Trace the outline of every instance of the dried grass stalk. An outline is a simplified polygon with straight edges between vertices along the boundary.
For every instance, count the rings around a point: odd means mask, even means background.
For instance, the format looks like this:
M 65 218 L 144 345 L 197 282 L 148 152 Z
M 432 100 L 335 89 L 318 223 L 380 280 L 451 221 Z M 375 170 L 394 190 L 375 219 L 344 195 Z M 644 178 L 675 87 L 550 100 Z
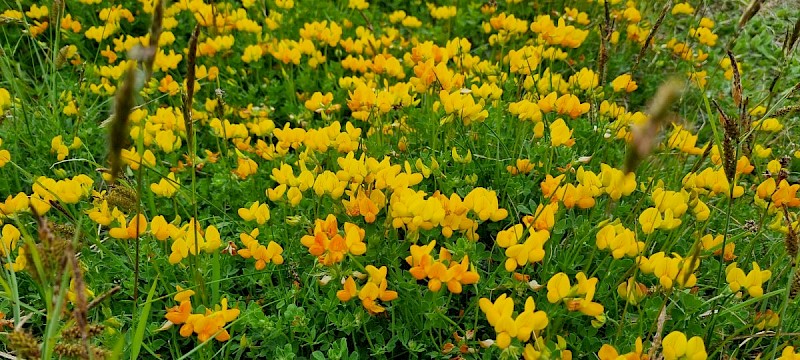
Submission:
M 187 67 L 186 90 L 183 101 L 183 114 L 189 151 L 193 151 L 193 130 L 192 109 L 193 97 L 195 89 L 196 72 L 195 68 L 196 60 L 197 47 L 200 29 L 200 25 L 197 24 L 192 33 L 189 43 L 189 49 L 187 57 Z
M 786 205 L 782 207 L 784 215 L 785 222 L 786 220 L 788 230 L 785 239 L 785 246 L 787 254 L 791 257 L 793 263 L 798 253 L 798 237 L 791 220 L 790 215 L 788 209 Z
M 790 105 L 792 106 L 787 106 L 780 109 L 776 111 L 773 115 L 775 117 L 783 116 L 789 114 L 800 111 L 800 105 Z
M 128 143 L 128 124 L 130 113 L 134 103 L 135 74 L 136 68 L 135 63 L 131 63 L 128 69 L 121 85 L 116 93 L 114 115 L 110 125 L 109 135 L 111 172 L 112 178 L 110 183 L 115 183 L 117 176 L 121 173 L 122 164 L 121 153 L 122 149 L 127 147 Z
M 641 60 L 645 54 L 647 49 L 649 48 L 656 33 L 666 16 L 666 15 L 672 7 L 672 0 L 669 0 L 664 6 L 648 35 L 634 62 L 633 68 L 632 72 L 637 68 Z
M 795 23 L 793 28 L 791 32 L 787 34 L 787 39 L 784 43 L 783 48 L 784 54 L 787 56 L 792 52 L 797 42 L 798 38 L 800 38 L 800 16 Z
M 731 89 L 732 95 L 735 103 L 737 107 L 741 107 L 742 97 L 742 88 L 741 79 L 738 67 L 738 64 L 733 54 L 730 50 L 726 52 L 730 61 L 733 74 L 733 81 Z
M 738 28 L 741 29 L 753 18 L 760 9 L 762 4 L 765 0 L 753 0 L 745 11 L 740 18 L 738 24 Z
M 660 86 L 654 98 L 652 99 L 647 111 L 648 119 L 645 124 L 632 126 L 632 142 L 629 146 L 625 164 L 625 172 L 633 172 L 638 165 L 652 150 L 656 144 L 656 140 L 662 124 L 666 123 L 669 116 L 671 106 L 675 103 L 680 96 L 683 87 L 680 81 L 674 80 L 670 80 Z
M 158 52 L 158 47 L 160 36 L 162 32 L 163 26 L 164 8 L 162 0 L 156 0 L 154 7 L 153 19 L 151 24 L 149 44 L 149 50 L 148 55 L 145 60 L 145 82 L 149 81 L 152 75 L 152 69 L 155 58 Z
M 722 151 L 723 161 L 723 166 L 727 177 L 730 182 L 733 182 L 736 168 L 736 146 L 739 136 L 739 126 L 727 115 L 716 101 L 712 100 L 713 104 L 717 110 L 720 116 L 720 121 L 723 126 L 723 147 Z
M 600 75 L 600 86 L 604 85 L 606 80 L 605 67 L 608 60 L 608 44 L 610 41 L 611 36 L 613 32 L 613 23 L 611 19 L 609 6 L 608 2 L 604 2 L 604 22 L 600 27 L 601 36 L 600 47 L 598 54 L 598 72 Z

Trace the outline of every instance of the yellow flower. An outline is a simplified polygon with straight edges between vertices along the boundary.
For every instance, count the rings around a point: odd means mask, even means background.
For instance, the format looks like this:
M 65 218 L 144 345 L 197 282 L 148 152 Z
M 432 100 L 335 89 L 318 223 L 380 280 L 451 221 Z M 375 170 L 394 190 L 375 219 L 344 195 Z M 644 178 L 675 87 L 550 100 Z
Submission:
M 260 45 L 256 44 L 257 45 L 250 45 L 246 47 L 242 56 L 241 55 L 241 59 L 244 63 L 248 63 L 259 61 L 262 55 L 263 55 L 263 51 Z
M 0 149 L 0 168 L 4 167 L 7 163 L 11 161 L 11 155 L 9 151 L 5 149 Z M 2 145 L 2 139 L 0 139 L 0 145 Z
M 261 270 L 266 267 L 266 264 L 271 263 L 278 265 L 282 264 L 285 261 L 282 255 L 283 249 L 280 245 L 273 241 L 270 241 L 267 246 L 260 244 L 257 240 L 259 233 L 259 229 L 255 229 L 249 233 L 240 233 L 240 239 L 245 246 L 245 248 L 239 250 L 238 253 L 242 258 L 248 259 L 252 256 L 256 261 L 255 266 L 256 270 Z
M 158 240 L 163 241 L 170 236 L 178 231 L 177 226 L 167 222 L 163 215 L 159 215 L 152 218 L 150 225 L 151 227 L 151 234 Z
M 615 92 L 619 92 L 624 91 L 629 93 L 635 91 L 638 87 L 636 82 L 632 80 L 632 76 L 629 74 L 622 74 L 614 79 L 611 83 L 612 87 Z
M 122 149 L 121 156 L 122 160 L 133 170 L 135 171 L 139 169 L 140 165 L 144 165 L 147 167 L 154 167 L 156 163 L 156 160 L 154 155 L 149 149 L 144 151 L 143 156 L 140 157 L 135 147 L 130 150 L 126 149 Z
M 668 290 L 676 284 L 683 288 L 695 286 L 698 277 L 693 273 L 699 266 L 699 259 L 691 257 L 685 259 L 675 253 L 669 258 L 663 251 L 652 255 L 648 258 L 643 256 L 637 257 L 637 261 L 640 269 L 643 273 L 655 275 L 659 280 L 661 286 Z
M 644 243 L 637 240 L 634 232 L 620 224 L 613 225 L 608 224 L 601 229 L 596 236 L 596 244 L 599 250 L 609 249 L 615 259 L 619 259 L 625 256 L 633 257 L 639 254 L 644 248 Z
M 562 145 L 569 147 L 575 144 L 575 139 L 572 138 L 572 134 L 573 130 L 569 129 L 563 119 L 559 118 L 550 124 L 551 145 L 555 147 Z
M 618 200 L 623 196 L 629 196 L 636 188 L 635 174 L 633 172 L 625 173 L 621 170 L 612 167 L 606 164 L 601 164 L 601 172 L 599 176 L 605 192 L 614 200 Z
M 318 257 L 320 263 L 329 266 L 342 261 L 348 253 L 355 255 L 363 255 L 366 251 L 366 244 L 363 242 L 365 234 L 365 230 L 352 223 L 346 222 L 344 225 L 344 237 L 339 232 L 336 217 L 330 213 L 325 220 L 317 219 L 315 222 L 314 234 L 301 237 L 301 243 L 308 248 L 311 255 Z
M 69 288 L 67 294 L 67 298 L 71 303 L 75 304 L 77 297 L 77 293 L 75 287 L 75 278 L 70 279 L 70 283 Z M 84 298 L 88 300 L 94 297 L 94 292 L 84 285 Z
M 310 99 L 305 101 L 304 105 L 308 110 L 319 113 L 323 112 L 328 113 L 338 110 L 341 107 L 338 105 L 332 105 L 333 97 L 333 93 L 330 92 L 323 94 L 320 92 L 316 92 L 312 94 Z
M 458 152 L 457 152 L 455 147 L 453 147 L 451 153 L 452 153 L 452 157 L 455 162 L 463 164 L 469 164 L 472 160 L 472 155 L 471 150 L 468 149 L 466 155 L 462 157 Z
M 33 19 L 39 19 L 47 17 L 49 14 L 48 6 L 44 5 L 40 7 L 35 4 L 33 4 L 27 12 L 25 12 L 26 16 Z
M 737 263 L 735 262 L 726 267 L 726 279 L 732 291 L 736 292 L 743 288 L 746 289 L 749 295 L 756 298 L 762 296 L 764 291 L 761 285 L 771 277 L 771 270 L 761 270 L 756 262 L 752 262 L 753 268 L 746 276 L 743 270 L 737 267 Z
M 696 37 L 700 43 L 710 46 L 714 46 L 718 38 L 718 35 L 714 34 L 711 29 L 704 27 L 700 27 L 697 29 L 690 29 L 690 36 Z
M 579 272 L 576 276 L 577 284 L 571 287 L 568 276 L 564 273 L 560 272 L 551 277 L 547 284 L 547 298 L 550 303 L 555 303 L 563 301 L 569 311 L 579 311 L 584 314 L 590 316 L 597 316 L 603 313 L 604 309 L 603 305 L 592 301 L 598 279 L 596 278 L 587 279 L 583 272 Z
M 704 152 L 704 148 L 700 148 L 695 145 L 699 137 L 684 129 L 682 126 L 673 124 L 674 129 L 668 140 L 667 144 L 671 148 L 676 149 L 691 155 L 700 155 Z
M 294 0 L 275 0 L 275 2 L 276 6 L 282 9 L 289 10 L 293 8 L 294 6 Z
M 270 218 L 270 212 L 269 207 L 265 204 L 260 204 L 257 200 L 248 208 L 241 208 L 237 211 L 239 216 L 246 221 L 250 221 L 255 220 L 260 226 L 267 222 Z
M 115 206 L 113 210 L 109 209 L 109 206 L 106 200 L 102 200 L 99 205 L 97 204 L 91 209 L 88 212 L 89 218 L 93 221 L 101 225 L 106 226 L 110 225 L 112 221 L 113 221 L 123 215 Z
M 126 227 L 125 217 L 121 215 L 116 219 L 121 226 L 109 229 L 109 236 L 114 238 L 123 240 L 136 238 L 137 236 L 141 236 L 145 233 L 148 224 L 144 214 L 139 214 L 132 218 Z
M 782 130 L 783 126 L 778 119 L 774 118 L 768 118 L 761 121 L 755 121 L 753 124 L 753 128 L 763 131 L 768 132 L 778 132 Z
M 0 254 L 4 257 L 8 256 L 11 252 L 16 249 L 18 240 L 20 239 L 21 235 L 20 231 L 14 226 L 10 224 L 5 224 L 2 229 L 2 237 L 0 237 Z
M 653 233 L 656 229 L 660 228 L 663 221 L 663 218 L 659 212 L 657 208 L 650 207 L 642 211 L 638 219 L 641 226 L 642 230 L 645 234 L 649 234 Z
M 771 196 L 771 199 L 775 207 L 780 207 L 784 206 L 792 207 L 796 207 L 800 206 L 800 198 L 797 197 L 797 191 L 800 190 L 800 184 L 794 184 L 790 185 L 785 179 L 781 180 L 777 188 Z
M 753 150 L 753 151 L 758 158 L 767 158 L 771 156 L 772 152 L 772 148 L 766 148 L 760 144 L 756 144 Z
M 358 293 L 358 296 L 366 310 L 371 314 L 376 314 L 386 311 L 383 307 L 377 303 L 377 300 L 384 302 L 395 300 L 398 296 L 396 291 L 387 290 L 388 283 L 386 279 L 387 267 L 383 265 L 381 268 L 377 268 L 372 265 L 367 265 L 365 269 L 369 275 L 368 281 L 361 289 Z
M 629 304 L 633 305 L 637 305 L 648 293 L 648 288 L 643 284 L 638 282 L 632 277 L 625 282 L 619 284 L 617 288 L 617 292 L 619 296 L 625 299 Z
M 484 109 L 484 100 L 482 99 L 476 103 L 472 95 L 463 93 L 457 89 L 451 93 L 446 90 L 439 91 L 439 103 L 448 115 L 462 121 L 464 125 L 468 126 L 473 122 L 483 122 L 488 116 L 488 111 Z M 450 117 L 442 119 L 442 123 L 449 121 Z M 434 105 L 434 111 L 438 110 L 438 105 Z
M 757 312 L 754 321 L 754 327 L 759 330 L 775 328 L 780 324 L 780 318 L 779 314 L 769 309 L 767 309 L 765 313 Z
M 602 345 L 602 346 L 598 352 L 597 355 L 600 360 L 644 360 L 648 359 L 647 355 L 643 355 L 643 343 L 641 337 L 637 337 L 635 344 L 635 350 L 629 353 L 625 354 L 619 354 L 617 350 L 613 346 L 606 344 Z
M 438 7 L 428 3 L 429 8 L 431 16 L 435 19 L 444 20 L 451 18 L 456 16 L 457 10 L 456 6 L 442 6 Z
M 495 344 L 502 349 L 508 348 L 513 338 L 516 338 L 524 343 L 528 341 L 534 333 L 537 333 L 544 329 L 548 324 L 547 314 L 543 311 L 535 311 L 535 303 L 532 297 L 528 297 L 526 301 L 524 311 L 518 314 L 515 320 L 513 316 L 514 308 L 514 300 L 502 293 L 494 302 L 487 298 L 481 298 L 479 301 L 479 306 L 481 310 L 486 316 L 488 321 L 494 328 L 497 335 Z
M 10 94 L 8 90 L 4 88 L 0 88 L 0 111 L 4 111 L 9 108 L 12 104 L 12 99 Z
M 239 179 L 244 180 L 250 176 L 256 173 L 258 168 L 258 164 L 253 160 L 245 156 L 236 150 L 238 155 L 237 160 L 237 168 L 232 171 Z
M 355 282 L 352 276 L 350 276 L 345 280 L 343 282 L 343 289 L 338 291 L 337 292 L 337 297 L 340 301 L 345 302 L 349 301 L 351 299 L 356 296 L 358 292 L 356 286 Z
M 167 178 L 162 178 L 158 183 L 154 183 L 150 184 L 150 188 L 153 193 L 160 197 L 172 198 L 178 190 L 180 185 L 180 182 L 176 180 L 174 173 L 170 172 L 167 176 Z
M 674 6 L 672 10 L 672 15 L 684 14 L 689 15 L 693 14 L 695 9 L 687 2 L 682 2 L 684 3 L 679 3 Z
M 705 234 L 701 239 L 701 244 L 704 250 L 714 250 L 713 255 L 718 255 L 722 252 L 721 245 L 724 239 L 723 235 L 712 236 L 711 234 Z M 724 253 L 724 261 L 731 261 L 735 259 L 737 255 L 734 255 L 735 243 L 733 242 L 727 242 L 725 246 Z
M 56 154 L 58 161 L 64 160 L 69 153 L 69 148 L 64 144 L 61 134 L 53 138 L 51 142 L 51 148 L 50 152 Z
M 340 198 L 344 192 L 348 182 L 340 181 L 334 172 L 332 172 L 327 170 L 316 177 L 313 188 L 315 193 L 318 197 L 328 194 L 334 199 Z
M 479 187 L 472 190 L 463 200 L 463 205 L 468 209 L 472 210 L 478 217 L 482 221 L 490 220 L 495 222 L 505 219 L 508 215 L 508 211 L 499 207 L 496 192 L 487 190 L 481 187 Z
M 367 9 L 370 5 L 367 1 L 363 0 L 349 0 L 348 4 L 348 8 L 352 9 L 363 10 Z
M 694 360 L 705 360 L 707 356 L 702 338 L 698 336 L 693 337 L 687 341 L 687 337 L 681 331 L 673 331 L 663 338 L 662 344 L 664 359 L 669 360 L 687 359 Z
M 545 242 L 549 239 L 550 235 L 549 231 L 545 230 L 533 231 L 529 230 L 529 234 L 527 238 L 523 243 L 510 245 L 505 252 L 507 258 L 505 264 L 505 269 L 510 272 L 514 271 L 517 267 L 526 265 L 528 263 L 537 262 L 543 260 L 545 254 L 544 247 Z
M 783 350 L 780 357 L 779 356 L 778 360 L 800 360 L 800 353 L 795 352 L 795 348 L 791 346 L 786 346 Z
M 593 71 L 583 66 L 580 71 L 569 77 L 569 84 L 583 90 L 588 90 L 593 89 L 598 86 L 599 82 L 599 76 Z

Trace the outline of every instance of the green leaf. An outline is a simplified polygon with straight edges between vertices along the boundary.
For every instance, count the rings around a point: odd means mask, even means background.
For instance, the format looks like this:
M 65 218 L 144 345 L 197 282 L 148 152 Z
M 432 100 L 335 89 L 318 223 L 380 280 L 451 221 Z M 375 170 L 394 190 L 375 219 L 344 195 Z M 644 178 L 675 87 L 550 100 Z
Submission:
M 131 346 L 131 359 L 138 359 L 139 352 L 140 352 L 145 331 L 149 317 L 153 298 L 158 281 L 158 276 L 156 276 L 153 281 L 151 288 L 148 294 L 147 299 L 140 313 L 137 326 Z

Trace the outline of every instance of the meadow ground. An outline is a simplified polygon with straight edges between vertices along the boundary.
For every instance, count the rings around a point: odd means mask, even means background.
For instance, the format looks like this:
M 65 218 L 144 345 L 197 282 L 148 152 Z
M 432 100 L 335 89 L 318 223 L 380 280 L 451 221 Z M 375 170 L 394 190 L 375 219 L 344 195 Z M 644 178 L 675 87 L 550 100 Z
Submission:
M 800 12 L 791 1 L 450 1 L 136 0 L 56 0 L 40 2 L 4 1 L 0 11 L 0 354 L 3 358 L 346 359 L 388 358 L 487 359 L 800 359 L 799 265 L 800 113 Z

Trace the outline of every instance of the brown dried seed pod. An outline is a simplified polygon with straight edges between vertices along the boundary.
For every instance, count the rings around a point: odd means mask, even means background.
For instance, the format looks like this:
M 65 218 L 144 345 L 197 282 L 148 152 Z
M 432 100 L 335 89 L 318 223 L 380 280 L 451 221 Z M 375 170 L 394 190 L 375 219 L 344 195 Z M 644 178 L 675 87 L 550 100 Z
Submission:
M 122 166 L 121 150 L 126 147 L 129 142 L 128 129 L 128 122 L 130 114 L 134 104 L 134 96 L 136 84 L 135 73 L 137 69 L 136 64 L 132 62 L 128 68 L 124 77 L 121 85 L 118 89 L 115 98 L 115 108 L 109 131 L 109 139 L 110 149 L 109 160 L 111 164 L 112 183 L 116 182 L 116 175 L 120 173 Z
M 9 341 L 8 346 L 15 354 L 20 359 L 37 359 L 41 357 L 41 353 L 38 341 L 33 335 L 25 331 L 20 330 L 16 330 L 7 335 Z
M 127 213 L 135 211 L 137 207 L 138 197 L 135 189 L 120 185 L 109 186 L 108 194 L 107 192 L 105 199 L 110 207 L 115 207 Z
M 799 293 L 800 295 L 800 269 L 799 269 L 794 273 L 790 289 L 790 296 L 792 299 L 796 299 L 798 295 Z

